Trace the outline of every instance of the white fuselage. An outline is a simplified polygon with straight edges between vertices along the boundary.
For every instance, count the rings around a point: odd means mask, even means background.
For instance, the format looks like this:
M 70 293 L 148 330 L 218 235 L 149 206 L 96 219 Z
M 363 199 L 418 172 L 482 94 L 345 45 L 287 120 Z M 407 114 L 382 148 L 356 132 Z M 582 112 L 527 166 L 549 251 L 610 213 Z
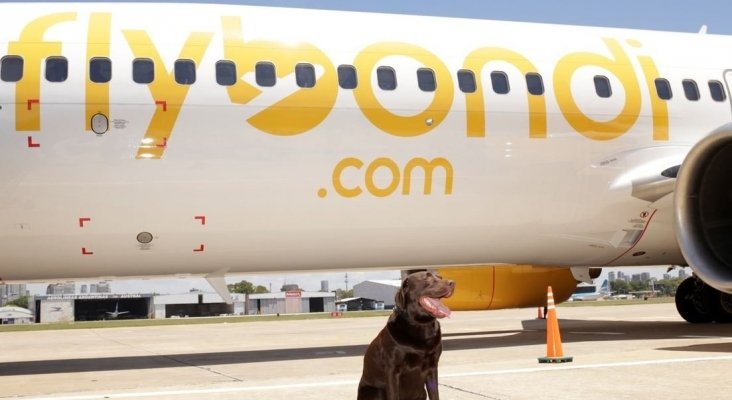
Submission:
M 724 72 L 732 66 L 732 37 L 471 20 L 216 5 L 110 4 L 1 4 L 0 56 L 23 56 L 25 72 L 20 82 L 0 82 L 0 280 L 250 272 L 508 263 L 544 265 L 650 265 L 683 263 L 672 229 L 669 191 L 649 199 L 632 195 L 667 168 L 679 165 L 694 142 L 731 119 L 729 93 L 723 102 L 711 99 L 708 81 L 720 81 L 729 92 Z M 88 62 L 93 57 L 110 58 L 113 72 L 109 83 L 89 83 Z M 49 83 L 44 76 L 46 58 L 59 55 L 68 60 L 68 79 Z M 133 82 L 133 59 L 154 60 L 156 81 L 147 85 Z M 175 60 L 194 60 L 197 80 L 188 86 L 174 82 Z M 256 84 L 255 63 L 270 62 L 277 68 L 277 83 L 270 88 Z M 314 65 L 317 81 L 314 88 L 299 88 L 294 72 L 296 63 Z M 239 77 L 233 86 L 217 84 L 217 62 L 233 61 Z M 338 86 L 337 67 L 352 64 L 358 73 L 358 87 L 349 90 Z M 396 71 L 397 87 L 391 91 L 378 88 L 376 68 L 385 65 Z M 460 69 L 474 71 L 479 89 L 474 93 L 461 92 L 456 75 Z M 437 84 L 434 93 L 420 90 L 416 76 L 419 68 L 433 69 Z M 525 78 L 526 71 L 542 75 L 544 94 L 528 94 Z M 511 91 L 500 95 L 492 89 L 491 72 L 505 72 Z M 108 117 L 110 130 L 100 135 L 89 130 L 89 120 L 97 113 Z M 654 78 L 667 78 L 674 94 L 670 100 L 657 99 Z M 681 84 L 687 78 L 699 84 L 700 100 L 686 100 Z M 613 92 L 609 98 L 599 97 L 593 82 L 595 76 L 607 77 Z M 139 233 L 151 233 L 151 243 L 139 243 Z

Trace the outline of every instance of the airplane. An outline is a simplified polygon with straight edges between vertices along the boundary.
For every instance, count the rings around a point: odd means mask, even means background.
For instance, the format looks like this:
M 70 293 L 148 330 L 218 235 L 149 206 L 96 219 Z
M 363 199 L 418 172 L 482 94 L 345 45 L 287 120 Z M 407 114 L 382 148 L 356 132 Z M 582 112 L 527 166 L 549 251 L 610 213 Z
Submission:
M 108 314 L 108 315 L 110 319 L 115 319 L 119 317 L 121 315 L 129 313 L 129 311 L 119 311 L 118 307 L 119 305 L 117 301 L 115 308 L 115 310 L 111 312 L 107 311 L 106 314 Z
M 695 276 L 682 284 L 675 298 L 680 315 L 689 322 L 732 322 L 732 221 L 729 203 L 732 127 L 731 123 L 732 39 L 727 36 L 431 17 L 206 4 L 85 3 L 1 4 L 0 12 L 0 282 L 39 282 L 70 279 L 158 276 L 204 276 L 225 297 L 225 275 L 237 273 L 382 269 L 435 269 L 458 284 L 450 303 L 454 309 L 493 309 L 544 305 L 547 284 L 553 286 L 556 301 L 567 300 L 579 281 L 589 281 L 604 266 L 682 265 L 692 267 Z
M 592 301 L 597 300 L 611 296 L 612 293 L 609 289 L 609 282 L 606 278 L 598 289 L 597 285 L 585 284 L 578 284 L 575 290 L 570 297 L 569 301 Z

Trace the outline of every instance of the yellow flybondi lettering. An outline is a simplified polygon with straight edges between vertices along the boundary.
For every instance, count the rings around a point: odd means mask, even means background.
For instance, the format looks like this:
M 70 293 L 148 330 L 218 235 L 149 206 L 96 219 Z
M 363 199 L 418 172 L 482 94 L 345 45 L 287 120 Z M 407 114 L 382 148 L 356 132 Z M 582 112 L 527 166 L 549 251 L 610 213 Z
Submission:
M 437 56 L 421 47 L 406 43 L 387 42 L 371 45 L 361 51 L 357 56 L 354 62 L 357 69 L 367 78 L 360 81 L 358 86 L 353 92 L 360 109 L 371 123 L 380 129 L 392 135 L 400 137 L 415 137 L 428 132 L 440 125 L 451 109 L 454 96 L 454 85 L 447 67 Z M 375 94 L 371 79 L 378 62 L 387 56 L 401 56 L 413 58 L 434 71 L 437 84 L 431 104 L 423 111 L 411 116 L 396 115 L 382 106 Z
M 392 160 L 385 157 L 374 160 L 367 168 L 365 180 L 367 189 L 371 194 L 377 197 L 386 197 L 390 195 L 398 188 L 400 181 L 400 173 L 398 165 Z M 374 181 L 374 177 L 378 169 L 383 167 L 388 169 L 390 174 L 390 182 L 385 188 L 378 187 Z
M 100 113 L 108 117 L 110 116 L 109 109 L 109 86 L 109 82 L 99 83 L 92 82 L 90 78 L 91 74 L 89 60 L 95 57 L 109 57 L 110 51 L 110 37 L 111 13 L 91 13 L 88 30 L 87 55 L 86 103 L 86 130 L 91 131 L 92 118 L 95 114 Z
M 250 124 L 261 131 L 280 136 L 291 136 L 304 133 L 316 127 L 325 120 L 332 110 L 338 93 L 337 78 L 335 69 L 326 54 L 316 47 L 307 43 L 293 45 L 268 41 L 244 41 L 240 17 L 221 17 L 224 31 L 224 56 L 235 63 L 238 77 L 254 71 L 256 62 L 265 60 L 275 64 L 277 77 L 282 78 L 294 73 L 296 64 L 301 63 L 310 63 L 324 70 L 313 88 L 300 88 L 294 93 L 266 108 L 247 120 Z M 238 78 L 236 82 L 227 88 L 230 99 L 233 103 L 246 104 L 261 94 L 262 90 Z
M 626 53 L 615 39 L 605 38 L 604 42 L 612 54 L 614 58 L 609 58 L 595 53 L 583 52 L 572 53 L 559 60 L 554 73 L 554 87 L 558 104 L 568 123 L 579 133 L 594 140 L 609 140 L 614 139 L 624 134 L 633 127 L 639 116 L 641 104 L 640 90 L 637 78 L 632 64 Z M 625 103 L 619 115 L 608 121 L 598 121 L 589 117 L 582 112 L 576 102 L 572 93 L 571 86 L 572 77 L 577 70 L 589 66 L 593 66 L 608 70 L 619 80 L 623 87 L 625 95 Z
M 486 137 L 486 124 L 485 117 L 486 113 L 481 70 L 491 61 L 503 61 L 511 64 L 517 68 L 524 77 L 527 73 L 537 72 L 536 67 L 525 57 L 518 53 L 511 50 L 500 48 L 483 48 L 471 52 L 466 59 L 464 64 L 465 68 L 476 72 L 476 84 L 477 90 L 473 93 L 466 93 L 467 123 L 467 137 Z M 532 95 L 527 91 L 529 118 L 529 138 L 546 138 L 547 134 L 546 101 L 544 95 Z
M 333 170 L 332 179 L 333 186 L 337 193 L 342 197 L 351 198 L 359 196 L 362 192 L 362 189 L 358 186 L 354 188 L 346 188 L 341 181 L 341 177 L 345 168 L 353 168 L 360 170 L 363 166 L 363 162 L 357 158 L 349 157 L 340 161 Z M 327 196 L 323 188 L 318 196 L 323 197 Z
M 660 75 L 653 59 L 649 56 L 637 56 L 645 77 L 652 109 L 653 135 L 653 140 L 669 140 L 669 120 L 667 102 L 658 97 L 655 85 L 655 81 Z M 628 43 L 634 47 L 641 47 L 641 43 L 634 40 L 629 40 Z
M 445 170 L 445 190 L 444 194 L 448 195 L 452 194 L 453 180 L 453 167 L 447 159 L 439 157 L 429 161 L 423 158 L 414 158 L 408 162 L 404 170 L 404 181 L 402 191 L 402 195 L 409 195 L 410 193 L 412 176 L 413 171 L 417 168 L 422 169 L 424 174 L 424 195 L 430 195 L 432 191 L 432 186 L 434 170 L 439 167 Z
M 155 46 L 146 32 L 141 30 L 124 30 L 124 35 L 132 51 L 137 58 L 148 58 L 154 61 L 154 71 L 155 79 L 148 86 L 156 106 L 155 112 L 137 153 L 137 158 L 158 159 L 162 157 L 172 133 L 173 128 L 191 85 L 184 85 L 176 83 L 173 70 L 168 71 Z M 213 35 L 205 32 L 192 32 L 188 37 L 179 55 L 179 59 L 193 60 L 197 69 Z
M 363 175 L 359 176 L 366 188 L 367 192 L 373 196 L 382 198 L 392 196 L 397 190 L 403 181 L 402 195 L 411 195 L 411 183 L 416 169 L 421 169 L 424 177 L 424 194 L 431 196 L 435 170 L 439 168 L 443 169 L 445 174 L 445 195 L 452 195 L 454 171 L 451 164 L 447 159 L 439 157 L 429 161 L 423 158 L 415 158 L 408 161 L 403 172 L 395 161 L 387 157 L 380 157 L 369 163 Z M 346 187 L 342 181 L 342 176 L 347 169 L 354 169 L 360 173 L 365 163 L 358 158 L 348 157 L 338 162 L 333 171 L 332 178 L 333 187 L 338 195 L 345 198 L 354 198 L 360 196 L 363 192 L 362 186 Z M 384 173 L 380 173 L 379 169 L 386 169 L 385 180 L 386 186 L 377 185 L 377 173 L 384 177 Z M 327 191 L 324 187 L 318 191 L 318 196 L 324 199 L 327 195 Z
M 40 94 L 41 66 L 44 59 L 51 56 L 60 56 L 62 52 L 62 42 L 44 42 L 44 34 L 49 28 L 60 23 L 75 21 L 76 13 L 70 12 L 46 15 L 38 18 L 27 24 L 21 33 L 18 41 L 8 43 L 8 54 L 23 56 L 24 63 L 24 77 L 16 83 L 16 101 L 15 114 L 17 131 L 39 131 L 41 127 L 41 104 Z

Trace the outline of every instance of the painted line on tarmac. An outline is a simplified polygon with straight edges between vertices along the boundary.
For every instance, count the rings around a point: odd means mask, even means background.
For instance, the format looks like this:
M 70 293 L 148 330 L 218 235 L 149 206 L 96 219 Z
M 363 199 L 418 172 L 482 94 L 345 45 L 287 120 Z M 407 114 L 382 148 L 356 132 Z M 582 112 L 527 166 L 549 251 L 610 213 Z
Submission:
M 26 400 L 87 400 L 112 399 L 153 398 L 163 396 L 180 396 L 203 395 L 246 392 L 317 388 L 342 386 L 359 384 L 357 380 L 341 381 L 310 383 L 271 385 L 201 389 L 174 390 L 147 392 L 105 393 L 92 395 L 40 397 L 26 398 Z M 455 378 L 543 372 L 551 372 L 573 370 L 626 367 L 697 362 L 718 361 L 732 361 L 732 355 L 728 356 L 720 356 L 637 361 L 581 365 L 561 364 L 553 364 L 540 367 L 473 372 L 440 374 L 440 378 Z
M 580 365 L 574 365 L 566 363 L 562 364 L 546 364 L 542 367 L 514 369 L 491 371 L 482 371 L 461 373 L 445 374 L 440 374 L 440 378 L 453 378 L 512 374 L 541 372 L 547 372 L 588 369 L 613 368 L 654 365 L 683 363 L 716 361 L 727 361 L 732 360 L 732 355 L 730 356 L 719 356 L 705 357 L 652 360 L 594 364 Z

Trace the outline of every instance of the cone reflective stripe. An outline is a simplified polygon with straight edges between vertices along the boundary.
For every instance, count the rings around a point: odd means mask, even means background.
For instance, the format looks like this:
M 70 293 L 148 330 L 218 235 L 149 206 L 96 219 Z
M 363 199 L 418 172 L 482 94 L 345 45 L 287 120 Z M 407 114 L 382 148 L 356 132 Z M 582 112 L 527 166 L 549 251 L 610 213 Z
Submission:
M 546 316 L 547 348 L 547 356 L 538 358 L 540 363 L 556 363 L 571 362 L 574 358 L 570 356 L 565 357 L 563 354 L 563 350 L 561 340 L 560 333 L 553 296 L 552 288 L 549 285 L 547 292 L 547 311 Z

